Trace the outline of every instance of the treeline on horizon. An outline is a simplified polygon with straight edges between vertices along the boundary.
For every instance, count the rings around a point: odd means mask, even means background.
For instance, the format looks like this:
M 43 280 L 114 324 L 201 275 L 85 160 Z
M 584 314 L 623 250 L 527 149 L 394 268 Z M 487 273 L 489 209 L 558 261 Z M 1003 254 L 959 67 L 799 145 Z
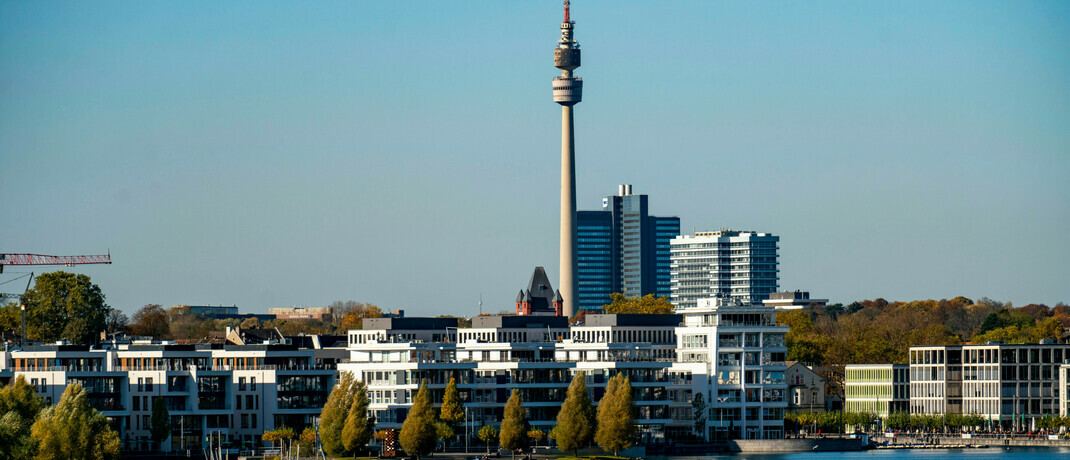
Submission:
M 810 306 L 801 310 L 777 313 L 778 323 L 791 327 L 786 339 L 789 360 L 817 367 L 834 392 L 842 389 L 843 369 L 846 364 L 908 363 L 909 347 L 916 346 L 958 345 L 967 343 L 982 344 L 993 341 L 1010 344 L 1035 343 L 1047 339 L 1062 341 L 1064 330 L 1070 326 L 1070 306 L 1061 302 L 1052 307 L 1041 304 L 1031 304 L 1021 307 L 985 298 L 976 301 L 960 296 L 952 299 L 903 301 L 890 302 L 884 299 L 865 300 L 844 305 L 837 303 L 824 306 Z

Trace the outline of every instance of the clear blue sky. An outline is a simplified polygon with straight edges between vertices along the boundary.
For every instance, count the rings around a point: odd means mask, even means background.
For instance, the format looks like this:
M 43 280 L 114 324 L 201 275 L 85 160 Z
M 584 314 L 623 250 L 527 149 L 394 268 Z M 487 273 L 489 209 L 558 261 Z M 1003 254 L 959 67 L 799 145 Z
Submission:
M 481 292 L 487 312 L 508 309 L 537 264 L 557 279 L 560 108 L 551 100 L 552 49 L 559 35 L 560 1 L 518 2 L 1 2 L 0 18 L 0 253 L 93 254 L 110 250 L 116 264 L 68 269 L 89 274 L 115 306 L 130 312 L 145 304 L 236 304 L 244 311 L 355 299 L 419 314 L 474 314 Z M 856 2 L 576 1 L 572 12 L 584 53 L 585 100 L 576 108 L 579 209 L 594 209 L 623 182 L 650 196 L 653 213 L 679 216 L 686 231 L 728 227 L 772 232 L 781 236 L 781 289 L 800 289 L 841 302 L 880 297 L 897 300 L 983 296 L 1021 304 L 1070 302 L 1070 184 L 1070 2 Z

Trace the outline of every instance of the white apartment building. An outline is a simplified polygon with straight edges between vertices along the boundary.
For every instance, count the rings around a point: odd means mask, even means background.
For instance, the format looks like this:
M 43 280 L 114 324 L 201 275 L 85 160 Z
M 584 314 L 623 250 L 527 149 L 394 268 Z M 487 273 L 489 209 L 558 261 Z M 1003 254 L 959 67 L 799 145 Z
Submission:
M 1070 415 L 1070 364 L 1064 364 L 1059 367 L 1058 394 L 1059 398 L 1058 402 L 1059 412 L 1060 416 L 1066 416 Z
M 336 361 L 345 355 L 343 349 L 314 349 L 282 344 L 242 345 L 181 345 L 166 343 L 105 344 L 98 347 L 61 344 L 28 347 L 0 353 L 0 383 L 7 383 L 21 374 L 50 405 L 56 403 L 68 385 L 78 382 L 86 389 L 90 404 L 112 420 L 124 443 L 124 451 L 151 449 L 150 422 L 154 400 L 163 399 L 172 421 L 171 437 L 162 444 L 163 449 L 199 451 L 208 436 L 218 436 L 234 448 L 259 446 L 262 432 L 286 425 L 299 430 L 310 425 L 318 415 L 334 383 Z
M 1012 345 L 992 342 L 982 345 L 910 347 L 910 411 L 914 414 L 938 414 L 947 413 L 978 414 L 999 423 L 1006 429 L 1035 429 L 1035 421 L 1047 415 L 1061 413 L 1060 401 L 1066 397 L 1060 382 L 1061 366 L 1070 359 L 1070 345 L 1049 343 Z
M 692 309 L 679 309 L 677 315 L 588 315 L 586 324 L 569 327 L 565 317 L 541 316 L 475 316 L 472 328 L 456 329 L 455 320 L 439 318 L 394 318 L 367 322 L 362 330 L 349 331 L 350 362 L 339 364 L 339 371 L 349 371 L 368 383 L 372 410 L 379 428 L 399 428 L 421 381 L 427 381 L 434 403 L 439 405 L 450 378 L 456 378 L 467 417 L 466 430 L 472 434 L 482 425 L 500 423 L 505 403 L 513 389 L 520 389 L 532 428 L 551 430 L 573 375 L 584 371 L 593 402 L 600 400 L 608 379 L 621 372 L 631 379 L 642 443 L 653 443 L 697 435 L 709 440 L 777 438 L 783 437 L 785 334 L 788 328 L 775 325 L 773 308 L 758 306 L 728 306 L 708 300 Z M 704 433 L 693 433 L 692 397 L 701 391 L 710 405 Z
M 732 300 L 744 305 L 760 304 L 777 290 L 779 275 L 777 250 L 779 237 L 768 233 L 726 230 L 699 233 L 675 237 L 670 243 L 671 302 L 679 308 L 691 308 L 697 306 L 698 300 L 718 297 Z

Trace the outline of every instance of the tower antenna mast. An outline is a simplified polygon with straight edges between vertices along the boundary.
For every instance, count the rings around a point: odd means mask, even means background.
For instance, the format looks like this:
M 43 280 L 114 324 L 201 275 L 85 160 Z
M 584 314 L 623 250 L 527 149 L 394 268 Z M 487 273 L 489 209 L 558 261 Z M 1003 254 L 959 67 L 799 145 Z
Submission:
M 561 72 L 560 76 L 554 78 L 552 84 L 554 101 L 562 106 L 561 188 L 560 227 L 559 288 L 562 298 L 562 314 L 567 317 L 575 316 L 576 294 L 576 257 L 577 237 L 575 224 L 576 220 L 576 186 L 573 106 L 582 100 L 582 78 L 573 75 L 573 71 L 581 65 L 579 44 L 573 37 L 575 23 L 570 19 L 570 1 L 565 0 L 564 5 L 564 20 L 560 25 L 561 36 L 554 51 L 554 64 Z

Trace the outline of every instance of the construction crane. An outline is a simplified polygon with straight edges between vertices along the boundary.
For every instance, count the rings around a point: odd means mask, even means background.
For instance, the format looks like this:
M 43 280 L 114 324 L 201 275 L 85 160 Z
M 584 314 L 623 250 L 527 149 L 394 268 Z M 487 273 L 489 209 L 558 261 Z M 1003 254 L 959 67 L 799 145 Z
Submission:
M 88 264 L 112 264 L 110 254 L 104 255 L 55 256 L 48 255 L 0 253 L 0 273 L 3 273 L 3 267 L 6 265 L 59 265 L 70 266 Z
M 0 253 L 0 273 L 2 273 L 5 265 L 19 266 L 30 265 L 60 265 L 69 266 L 88 264 L 111 264 L 110 250 L 107 255 L 51 256 L 53 255 L 30 254 Z M 19 298 L 21 313 L 21 328 L 20 347 L 25 339 L 26 331 L 26 310 L 25 293 L 21 295 L 11 294 L 0 294 L 0 298 Z M 31 271 L 25 292 L 27 292 L 33 280 L 33 274 Z

